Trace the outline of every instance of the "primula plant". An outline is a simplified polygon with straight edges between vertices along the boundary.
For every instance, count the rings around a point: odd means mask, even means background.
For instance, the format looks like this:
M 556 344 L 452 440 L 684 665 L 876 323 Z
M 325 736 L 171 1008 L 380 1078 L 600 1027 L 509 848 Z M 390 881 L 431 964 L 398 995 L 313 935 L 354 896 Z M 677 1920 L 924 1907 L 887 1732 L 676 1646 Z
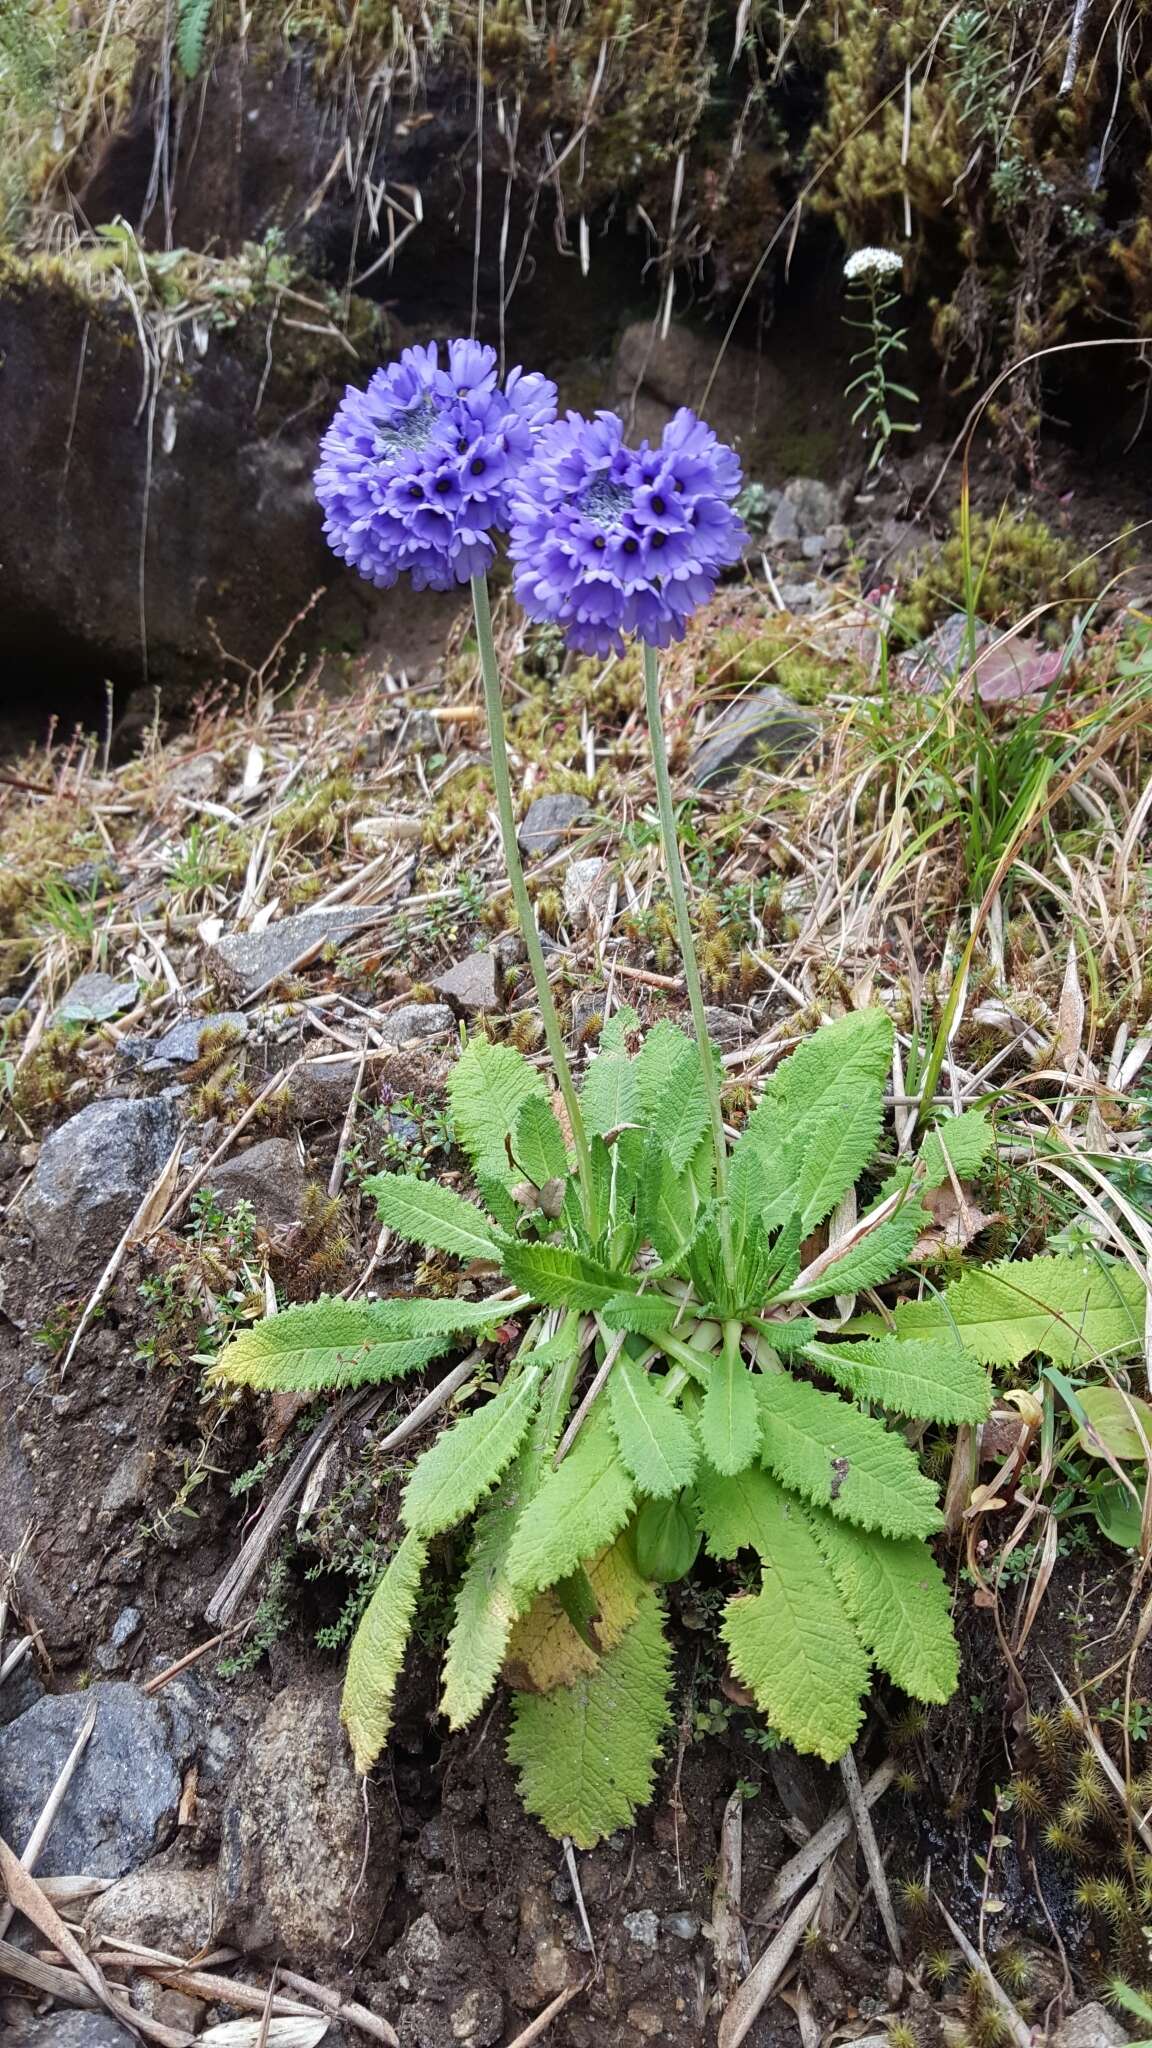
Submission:
M 988 1366 L 1041 1350 L 1066 1363 L 1132 1342 L 1129 1271 L 1078 1258 L 970 1270 L 937 1298 L 900 1300 L 894 1287 L 929 1221 L 924 1196 L 981 1166 L 993 1132 L 975 1111 L 937 1124 L 912 1158 L 877 1167 L 894 1028 L 883 1007 L 862 1008 L 826 1025 L 777 1067 L 738 1139 L 730 1146 L 704 1012 L 672 806 L 656 660 L 740 549 L 737 461 L 691 413 L 678 413 L 658 446 L 629 450 L 613 415 L 553 423 L 552 387 L 514 371 L 500 389 L 492 351 L 453 342 L 443 371 L 435 348 L 413 351 L 347 398 L 326 440 L 317 483 L 334 547 L 375 581 L 471 582 L 504 852 L 545 1026 L 552 1078 L 508 1046 L 472 1039 L 449 1080 L 453 1137 L 471 1166 L 476 1198 L 409 1173 L 383 1173 L 363 1184 L 398 1237 L 461 1261 L 470 1296 L 316 1303 L 270 1317 L 232 1340 L 215 1367 L 219 1379 L 256 1390 L 320 1394 L 413 1375 L 457 1345 L 514 1340 L 499 1387 L 471 1401 L 418 1458 L 404 1487 L 398 1540 L 351 1647 L 343 1712 L 360 1769 L 380 1756 L 424 1572 L 446 1556 L 463 1557 L 443 1659 L 441 1708 L 453 1730 L 472 1724 L 501 1679 L 513 1695 L 510 1748 L 528 1808 L 582 1846 L 626 1823 L 649 1794 L 672 1708 L 664 1588 L 698 1568 L 732 1588 L 719 1623 L 727 1660 L 779 1738 L 832 1761 L 854 1741 L 874 1666 L 920 1700 L 946 1700 L 958 1675 L 948 1586 L 927 1544 L 943 1520 L 914 1448 L 921 1423 L 977 1424 L 989 1408 Z M 578 1088 L 569 1063 L 521 870 L 484 568 L 500 528 L 509 527 L 520 602 L 582 649 L 604 652 L 641 638 L 654 780 L 694 1035 L 665 1020 L 645 1035 L 626 1009 L 611 1018 Z

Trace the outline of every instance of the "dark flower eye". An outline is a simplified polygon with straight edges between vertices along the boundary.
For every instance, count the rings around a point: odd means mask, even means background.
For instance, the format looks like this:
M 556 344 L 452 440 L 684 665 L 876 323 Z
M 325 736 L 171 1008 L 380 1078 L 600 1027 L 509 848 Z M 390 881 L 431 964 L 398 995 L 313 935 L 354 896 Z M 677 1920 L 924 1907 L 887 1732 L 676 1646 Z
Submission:
M 435 487 L 436 492 L 441 495 L 447 494 L 451 487 L 451 482 L 449 478 L 441 477 L 436 480 Z
M 664 514 L 666 507 L 666 500 L 661 496 L 658 495 L 653 497 L 651 504 L 652 509 L 658 516 Z
M 477 476 L 482 475 L 485 471 L 487 466 L 485 460 L 480 457 L 475 457 L 469 465 L 471 475 Z
M 465 437 L 459 437 L 456 443 L 456 452 L 460 454 L 467 452 L 469 444 Z
M 416 500 L 422 497 L 422 493 L 420 487 L 414 484 L 409 486 L 407 494 L 411 500 Z
M 654 532 L 651 537 L 651 545 L 653 549 L 662 548 L 666 540 L 666 535 L 661 532 Z
M 596 536 L 593 541 L 593 546 L 596 551 L 603 551 L 606 546 L 606 542 L 603 536 Z
M 629 536 L 623 543 L 623 552 L 629 555 L 633 555 L 638 551 L 639 543 L 634 537 Z

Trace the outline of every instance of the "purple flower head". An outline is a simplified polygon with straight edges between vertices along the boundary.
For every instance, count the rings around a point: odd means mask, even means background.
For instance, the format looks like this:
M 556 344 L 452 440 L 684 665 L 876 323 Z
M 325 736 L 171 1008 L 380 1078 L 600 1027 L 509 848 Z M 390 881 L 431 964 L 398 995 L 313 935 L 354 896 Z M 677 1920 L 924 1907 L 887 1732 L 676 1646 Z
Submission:
M 601 411 L 591 421 L 574 412 L 544 429 L 510 489 L 512 517 L 509 552 L 517 565 L 516 598 L 532 618 L 561 626 L 571 647 L 592 655 L 623 651 L 623 635 L 632 634 L 657 647 L 683 637 L 689 615 L 712 595 L 721 569 L 738 560 L 747 534 L 731 503 L 742 484 L 738 459 L 688 408 L 681 408 L 665 429 L 659 447 L 627 448 L 620 417 Z
M 324 532 L 335 553 L 378 587 L 390 587 L 402 573 L 410 573 L 415 588 L 446 589 L 486 569 L 495 552 L 491 533 L 509 526 L 509 489 L 542 427 L 555 418 L 556 390 L 545 377 L 512 369 L 503 388 L 498 384 L 496 351 L 472 340 L 450 340 L 443 368 L 437 343 L 406 349 L 398 360 L 373 373 L 366 391 L 349 386 L 322 443 L 314 487 L 325 516 Z

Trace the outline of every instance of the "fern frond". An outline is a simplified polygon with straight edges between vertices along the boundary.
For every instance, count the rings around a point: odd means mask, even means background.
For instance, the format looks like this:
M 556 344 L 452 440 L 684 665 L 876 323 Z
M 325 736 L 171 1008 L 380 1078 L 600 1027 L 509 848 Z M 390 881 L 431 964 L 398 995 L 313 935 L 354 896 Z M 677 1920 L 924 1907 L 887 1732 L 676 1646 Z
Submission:
M 178 0 L 176 34 L 176 48 L 181 70 L 186 79 L 191 80 L 198 75 L 203 61 L 204 47 L 214 0 Z

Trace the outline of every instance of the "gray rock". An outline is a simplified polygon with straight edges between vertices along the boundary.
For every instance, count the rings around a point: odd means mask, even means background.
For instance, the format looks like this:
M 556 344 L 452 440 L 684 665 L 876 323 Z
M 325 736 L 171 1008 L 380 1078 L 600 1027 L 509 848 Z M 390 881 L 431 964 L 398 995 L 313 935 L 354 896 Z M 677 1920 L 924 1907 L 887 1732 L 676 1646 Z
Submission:
M 399 743 L 408 754 L 440 751 L 442 747 L 441 729 L 438 721 L 430 711 L 419 709 L 412 711 L 406 719 L 400 734 Z
M 779 595 L 786 611 L 794 613 L 813 609 L 826 600 L 828 585 L 815 581 L 802 582 L 784 582 L 779 585 Z
M 103 1672 L 112 1673 L 123 1669 L 129 1663 L 131 1646 L 141 1630 L 144 1617 L 139 1607 L 126 1606 L 117 1617 L 106 1641 L 99 1646 L 95 1653 L 95 1662 Z
M 0 1689 L 0 1729 L 15 1720 L 44 1697 L 44 1687 L 33 1657 L 30 1651 L 11 1672 Z
M 659 1916 L 650 1908 L 623 1915 L 623 1924 L 631 1941 L 643 1947 L 655 1948 L 658 1942 L 660 1927 Z
M 709 1039 L 720 1048 L 730 1048 L 738 1045 L 743 1041 L 748 1028 L 744 1019 L 736 1013 L 722 1007 L 705 1006 L 705 1016 Z
M 195 1064 L 200 1060 L 202 1042 L 206 1033 L 220 1034 L 225 1032 L 239 1044 L 247 1035 L 248 1021 L 242 1012 L 220 1012 L 201 1017 L 182 1018 L 154 1040 L 131 1038 L 122 1041 L 119 1049 L 122 1057 L 131 1062 L 142 1075 L 160 1074 Z
M 585 799 L 574 794 L 558 793 L 541 796 L 532 801 L 518 830 L 517 836 L 520 849 L 525 858 L 544 856 L 554 851 L 569 838 L 571 828 L 588 815 L 588 805 Z
M 100 1511 L 103 1516 L 113 1516 L 139 1507 L 146 1500 L 152 1478 L 153 1466 L 152 1454 L 143 1446 L 135 1446 L 126 1452 L 114 1469 L 101 1497 Z
M 380 1018 L 381 1034 L 386 1043 L 397 1046 L 419 1040 L 440 1037 L 455 1032 L 455 1015 L 447 1004 L 414 1003 L 401 1006 L 392 1012 L 384 1012 Z
M 85 1022 L 99 1023 L 108 1021 L 132 1008 L 138 998 L 139 984 L 135 979 L 119 980 L 102 972 L 93 972 L 79 977 L 71 986 L 53 1014 L 52 1023 Z
M 563 898 L 565 918 L 569 925 L 579 928 L 598 922 L 606 909 L 612 878 L 611 863 L 599 856 L 592 857 L 571 862 L 566 869 L 563 882 Z
M 664 1915 L 661 1924 L 663 1932 L 673 1938 L 687 1942 L 695 1941 L 701 1931 L 701 1922 L 698 1916 L 683 1911 Z
M 270 1232 L 289 1226 L 300 1217 L 308 1180 L 296 1142 L 287 1139 L 270 1138 L 257 1143 L 212 1169 L 207 1184 L 227 1212 L 242 1200 L 251 1204 L 258 1225 Z
M 459 1015 L 492 1014 L 501 1010 L 501 976 L 499 959 L 489 950 L 470 954 L 433 980 L 431 985 Z
M 743 766 L 764 750 L 783 762 L 801 755 L 819 734 L 819 724 L 811 712 L 800 706 L 777 686 L 769 686 L 739 700 L 725 709 L 709 728 L 692 758 L 692 778 L 697 787 L 723 783 L 733 778 Z
M 183 1763 L 192 1750 L 186 1725 L 160 1694 L 151 1698 L 128 1683 L 110 1680 L 80 1692 L 46 1696 L 0 1732 L 0 1835 L 19 1850 L 31 1833 L 94 1699 L 98 1704 L 95 1724 L 37 1868 L 47 1876 L 76 1872 L 121 1878 L 162 1848 L 176 1826 Z
M 762 353 L 734 344 L 719 353 L 715 332 L 696 332 L 674 319 L 666 331 L 655 332 L 650 318 L 629 325 L 620 338 L 612 374 L 612 400 L 624 416 L 630 442 L 657 437 L 674 409 L 682 405 L 704 407 L 709 423 L 723 440 L 748 449 L 765 423 L 787 412 L 790 393 L 783 372 Z
M 343 1119 L 353 1095 L 360 1069 L 359 1057 L 354 1056 L 329 1062 L 318 1060 L 306 1061 L 293 1073 L 286 1084 L 292 1117 L 301 1123 L 330 1122 Z
M 137 2048 L 138 2036 L 119 2025 L 107 2013 L 77 2012 L 54 2014 L 35 2020 L 12 2037 L 12 2048 Z
M 1090 2002 L 1066 2017 L 1052 2036 L 1050 2048 L 1121 2048 L 1130 2038 L 1126 2030 L 1109 2010 L 1101 2002 Z
M 823 532 L 806 536 L 801 543 L 801 554 L 804 559 L 819 562 L 824 558 L 828 551 L 827 537 Z
M 224 935 L 205 948 L 210 966 L 225 985 L 249 996 L 264 986 L 306 966 L 329 945 L 338 947 L 388 914 L 378 909 L 358 909 L 337 906 L 327 910 L 302 913 L 270 924 L 261 932 L 240 932 Z
M 435 1921 L 429 1913 L 423 1913 L 409 1926 L 400 1945 L 400 1958 L 405 1971 L 419 1972 L 438 1968 L 443 1952 L 443 1940 Z
M 107 1100 L 90 1105 L 51 1134 L 43 1145 L 23 1198 L 24 1213 L 40 1251 L 54 1266 L 102 1267 L 173 1149 L 179 1126 L 175 1104 L 160 1098 L 139 1101 Z
M 971 630 L 966 614 L 953 612 L 925 640 L 899 658 L 897 666 L 901 677 L 913 685 L 930 689 L 938 688 L 955 680 L 963 668 L 992 641 L 992 629 L 979 620 Z
M 784 489 L 782 503 L 792 508 L 800 538 L 824 533 L 838 518 L 837 494 L 829 486 L 816 479 L 799 477 L 791 480 Z
M 469 2044 L 469 2048 L 494 2048 L 503 2035 L 505 2016 L 504 2002 L 498 1990 L 490 1984 L 480 1984 L 469 1989 L 459 2004 L 452 2009 L 449 2016 L 451 2032 L 454 2041 Z
M 107 861 L 87 860 L 63 871 L 60 880 L 77 895 L 90 897 L 96 894 L 112 893 L 123 888 L 127 882 L 123 872 Z
M 785 495 L 781 497 L 772 515 L 768 530 L 768 540 L 771 545 L 793 545 L 800 540 L 800 531 L 794 507 Z
M 603 1020 L 607 993 L 602 989 L 577 990 L 572 996 L 570 1003 L 570 1032 L 575 1039 L 582 1042 L 595 1020 Z
M 298 1958 L 346 1960 L 350 1929 L 354 1945 L 376 1924 L 391 1895 L 395 1879 L 398 1826 L 386 1801 L 365 1814 L 362 1780 L 357 1776 L 340 1722 L 337 1694 L 291 1686 L 279 1694 L 249 1742 L 246 1756 L 223 1812 L 221 1853 L 216 1882 L 216 1932 L 248 1952 L 270 1949 Z M 367 1824 L 368 1862 L 362 1872 Z
M 215 1870 L 171 1868 L 163 1856 L 141 1866 L 94 1900 L 85 1914 L 85 1925 L 93 1936 L 110 1936 L 187 1956 L 210 1947 L 213 1930 Z

